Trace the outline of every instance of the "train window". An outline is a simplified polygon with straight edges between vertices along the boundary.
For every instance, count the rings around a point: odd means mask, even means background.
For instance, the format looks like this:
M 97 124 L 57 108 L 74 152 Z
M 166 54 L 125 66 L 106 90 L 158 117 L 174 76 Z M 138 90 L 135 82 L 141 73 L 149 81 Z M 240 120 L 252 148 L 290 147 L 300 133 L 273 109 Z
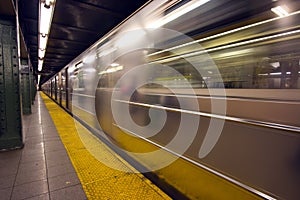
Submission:
M 192 87 L 210 87 L 215 88 L 222 87 L 219 80 L 215 79 L 216 72 L 221 75 L 224 88 L 265 88 L 270 89 L 283 88 L 300 88 L 300 68 L 299 63 L 300 57 L 299 46 L 300 44 L 299 29 L 294 28 L 299 26 L 299 5 L 290 1 L 289 13 L 283 17 L 279 17 L 272 12 L 273 4 L 267 1 L 262 1 L 252 5 L 247 1 L 241 1 L 235 4 L 226 4 L 221 1 L 210 1 L 189 12 L 189 14 L 174 19 L 160 25 L 165 28 L 178 31 L 193 38 L 194 42 L 184 43 L 180 43 L 180 38 L 175 38 L 172 42 L 177 44 L 161 51 L 157 50 L 154 57 L 150 55 L 150 60 L 164 60 L 173 59 L 172 63 L 168 62 L 164 62 L 166 64 L 179 67 L 173 67 L 181 72 L 184 71 L 183 75 L 194 83 Z M 182 58 L 191 58 L 195 55 L 200 55 L 206 53 L 213 61 L 219 72 L 213 70 L 212 66 L 205 66 L 205 62 L 197 61 L 208 74 L 196 77 L 190 72 L 188 65 L 182 64 Z M 177 76 L 167 75 L 158 79 L 158 82 L 166 82 L 172 80 L 177 80 Z M 164 13 L 163 20 L 177 10 L 176 4 L 174 8 Z M 172 51 L 176 50 L 177 54 L 168 53 L 168 50 Z M 199 45 L 201 48 L 194 48 L 195 44 Z M 181 2 L 188 4 L 189 0 Z

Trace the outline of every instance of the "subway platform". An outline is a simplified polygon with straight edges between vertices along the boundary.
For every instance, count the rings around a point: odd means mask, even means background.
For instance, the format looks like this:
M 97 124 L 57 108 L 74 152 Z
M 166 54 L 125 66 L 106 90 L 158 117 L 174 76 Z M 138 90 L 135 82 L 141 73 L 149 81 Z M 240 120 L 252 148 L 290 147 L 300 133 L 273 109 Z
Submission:
M 0 200 L 43 199 L 79 200 L 86 199 L 171 199 L 166 194 L 141 174 L 137 173 L 129 164 L 117 155 L 104 144 L 99 139 L 95 137 L 43 93 L 38 93 L 34 104 L 32 108 L 32 114 L 23 116 L 24 148 L 0 153 Z M 126 168 L 124 172 L 108 167 L 95 158 L 95 155 L 104 157 L 117 165 Z M 82 143 L 81 137 L 84 137 L 93 148 L 93 156 L 90 152 Z M 82 128 L 81 134 L 86 134 L 79 136 L 74 123 L 78 127 Z M 132 172 L 128 174 L 128 170 Z

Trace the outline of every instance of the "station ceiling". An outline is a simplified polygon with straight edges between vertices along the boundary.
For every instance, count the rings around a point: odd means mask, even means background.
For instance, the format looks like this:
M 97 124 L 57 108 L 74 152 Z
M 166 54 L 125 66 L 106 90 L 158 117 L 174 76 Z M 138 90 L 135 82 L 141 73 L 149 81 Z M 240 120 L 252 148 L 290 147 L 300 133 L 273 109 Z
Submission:
M 45 56 L 43 68 L 42 72 L 38 72 L 38 27 L 39 5 L 39 0 L 19 0 L 18 4 L 20 27 L 23 34 L 24 42 L 26 45 L 35 74 L 41 74 L 41 84 L 47 80 L 54 74 L 59 71 L 77 56 L 112 29 L 122 21 L 148 1 L 148 0 L 70 0 L 56 0 L 55 8 Z M 11 0 L 4 0 L 6 3 L 1 0 L 1 4 L 10 4 L 17 1 Z M 26 56 L 23 51 L 22 56 Z

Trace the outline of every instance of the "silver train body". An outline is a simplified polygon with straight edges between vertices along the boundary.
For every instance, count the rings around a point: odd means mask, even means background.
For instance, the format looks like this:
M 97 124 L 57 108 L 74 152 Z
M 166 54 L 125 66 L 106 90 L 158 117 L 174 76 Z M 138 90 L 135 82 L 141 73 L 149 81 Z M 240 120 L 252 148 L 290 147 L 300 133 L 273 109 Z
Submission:
M 88 49 L 42 86 L 43 91 L 97 132 L 119 148 L 127 151 L 129 155 L 189 198 L 220 199 L 233 198 L 254 199 L 258 198 L 273 199 L 299 199 L 300 195 L 300 57 L 300 1 L 285 1 L 283 6 L 281 1 L 231 1 L 227 0 L 195 1 L 177 1 L 155 0 L 149 2 L 125 21 Z M 162 148 L 166 153 L 156 160 L 139 154 L 153 151 Z M 289 9 L 287 16 L 279 17 L 272 11 L 280 5 Z M 154 168 L 164 160 L 168 160 L 168 155 L 179 159 L 160 168 Z M 199 4 L 185 13 L 177 14 L 195 3 Z M 180 141 L 172 141 L 180 134 Z

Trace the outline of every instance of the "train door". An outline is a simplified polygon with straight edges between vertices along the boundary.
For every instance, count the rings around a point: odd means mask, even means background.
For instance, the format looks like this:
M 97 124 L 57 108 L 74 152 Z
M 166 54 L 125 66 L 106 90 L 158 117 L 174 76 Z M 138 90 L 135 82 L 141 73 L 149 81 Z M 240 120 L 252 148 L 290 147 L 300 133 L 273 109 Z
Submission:
M 57 76 L 57 81 L 58 95 L 58 99 L 59 105 L 63 106 L 62 105 L 62 79 L 61 72 L 59 72 Z
M 69 102 L 69 93 L 70 93 L 68 80 L 69 78 L 68 71 L 68 67 L 64 70 L 65 80 L 65 93 L 66 91 L 65 96 L 66 107 L 69 111 L 70 110 L 69 105 L 70 105 Z

